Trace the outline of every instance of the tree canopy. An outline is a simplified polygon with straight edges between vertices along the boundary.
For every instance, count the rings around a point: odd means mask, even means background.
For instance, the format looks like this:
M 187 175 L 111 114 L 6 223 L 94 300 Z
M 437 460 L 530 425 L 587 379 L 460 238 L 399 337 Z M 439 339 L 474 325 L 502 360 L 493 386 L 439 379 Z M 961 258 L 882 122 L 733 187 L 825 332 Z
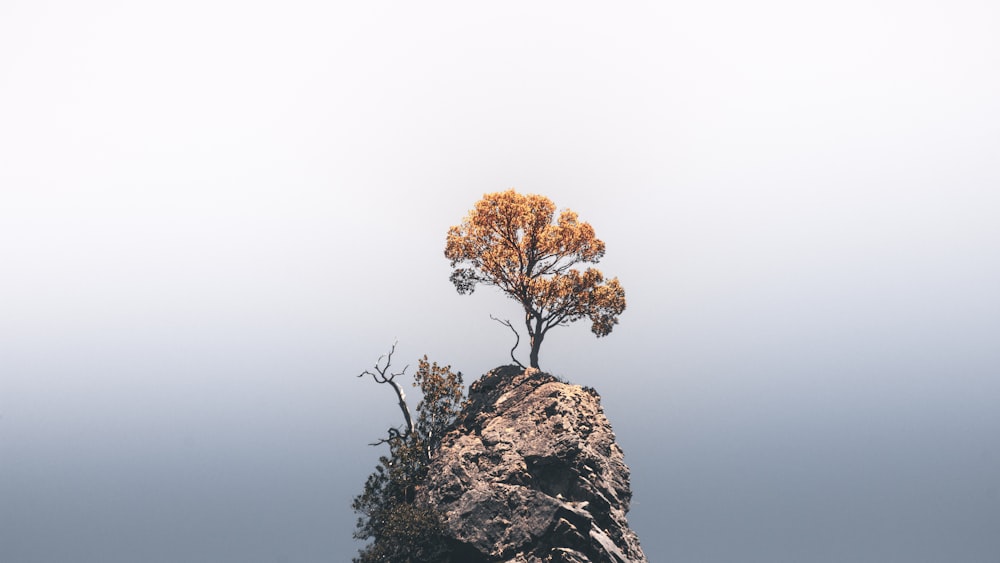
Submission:
M 600 270 L 590 267 L 581 271 L 578 265 L 598 263 L 605 253 L 605 246 L 588 223 L 579 221 L 576 213 L 568 209 L 561 211 L 556 219 L 556 205 L 544 196 L 531 194 L 523 195 L 512 190 L 485 194 L 459 225 L 449 228 L 445 252 L 453 270 L 450 279 L 460 294 L 471 294 L 478 283 L 495 286 L 522 305 L 525 313 L 525 325 L 531 341 L 530 365 L 537 369 L 539 349 L 548 330 L 586 317 L 590 319 L 592 332 L 599 337 L 609 335 L 625 307 L 625 293 L 617 278 L 606 280 Z

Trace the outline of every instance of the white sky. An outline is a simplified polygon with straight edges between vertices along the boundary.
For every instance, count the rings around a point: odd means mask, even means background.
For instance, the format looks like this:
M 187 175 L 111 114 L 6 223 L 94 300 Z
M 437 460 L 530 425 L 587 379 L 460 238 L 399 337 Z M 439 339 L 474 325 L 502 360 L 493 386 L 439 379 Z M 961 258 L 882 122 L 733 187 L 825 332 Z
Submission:
M 995 407 L 1000 389 L 1000 163 L 1000 6 L 991 2 L 682 2 L 609 6 L 587 3 L 85 2 L 5 0 L 0 12 L 0 561 L 346 561 L 355 550 L 349 504 L 379 453 L 366 445 L 396 421 L 389 392 L 353 378 L 399 337 L 403 364 L 425 353 L 474 377 L 505 361 L 510 335 L 487 315 L 518 316 L 515 306 L 484 287 L 470 298 L 454 294 L 443 253 L 445 233 L 483 193 L 511 188 L 546 195 L 592 224 L 609 249 L 601 267 L 626 287 L 629 306 L 612 336 L 596 341 L 582 325 L 551 333 L 542 352 L 542 367 L 599 390 L 633 471 L 633 523 L 652 561 L 990 561 L 1000 549 L 1000 415 Z

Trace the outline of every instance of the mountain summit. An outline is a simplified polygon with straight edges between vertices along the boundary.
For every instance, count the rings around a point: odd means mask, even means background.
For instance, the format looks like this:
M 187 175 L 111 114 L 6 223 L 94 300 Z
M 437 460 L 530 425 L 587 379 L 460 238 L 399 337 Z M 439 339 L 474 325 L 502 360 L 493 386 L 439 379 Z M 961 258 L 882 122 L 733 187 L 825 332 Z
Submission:
M 628 526 L 626 515 L 630 503 L 629 471 L 596 391 L 563 382 L 545 372 L 506 365 L 490 371 L 470 386 L 469 398 L 454 428 L 443 438 L 418 497 L 440 511 L 455 563 L 647 563 L 637 536 Z

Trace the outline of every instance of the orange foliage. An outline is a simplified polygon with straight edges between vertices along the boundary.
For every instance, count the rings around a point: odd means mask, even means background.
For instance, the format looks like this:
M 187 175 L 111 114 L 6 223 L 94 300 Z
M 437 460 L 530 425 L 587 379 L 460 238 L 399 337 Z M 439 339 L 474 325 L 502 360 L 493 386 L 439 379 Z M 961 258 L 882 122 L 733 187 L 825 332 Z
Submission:
M 504 192 L 485 194 L 460 224 L 449 228 L 445 253 L 453 269 L 451 280 L 460 294 L 472 293 L 477 283 L 496 286 L 521 304 L 525 311 L 525 323 L 532 340 L 532 367 L 537 367 L 537 351 L 543 337 L 550 328 L 588 317 L 592 323 L 591 329 L 599 337 L 610 333 L 625 308 L 624 291 L 616 278 L 607 281 L 599 270 L 589 267 L 582 271 L 574 267 L 582 263 L 597 263 L 604 254 L 605 246 L 588 223 L 580 222 L 574 211 L 562 210 L 555 221 L 556 204 L 544 196 L 518 194 L 512 189 Z

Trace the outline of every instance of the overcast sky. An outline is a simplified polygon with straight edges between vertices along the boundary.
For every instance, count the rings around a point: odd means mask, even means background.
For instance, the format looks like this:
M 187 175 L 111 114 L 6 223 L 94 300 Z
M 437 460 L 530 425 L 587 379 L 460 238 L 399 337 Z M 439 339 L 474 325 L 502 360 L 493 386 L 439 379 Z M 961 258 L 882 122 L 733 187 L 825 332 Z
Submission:
M 518 317 L 517 305 L 488 288 L 460 297 L 448 281 L 444 235 L 485 192 L 508 189 L 544 194 L 590 223 L 608 247 L 601 268 L 625 286 L 629 306 L 612 335 L 597 341 L 583 324 L 551 332 L 540 355 L 543 369 L 598 389 L 632 471 L 634 502 L 630 520 L 652 562 L 997 562 L 1000 538 L 1000 5 L 992 1 L 694 2 L 592 4 L 577 2 L 164 2 L 5 0 L 0 4 L 0 561 L 7 563 L 346 562 L 357 549 L 349 504 L 382 452 L 366 445 L 400 422 L 390 390 L 355 378 L 397 339 L 399 368 L 426 353 L 473 378 L 506 361 L 512 335 L 488 316 Z

